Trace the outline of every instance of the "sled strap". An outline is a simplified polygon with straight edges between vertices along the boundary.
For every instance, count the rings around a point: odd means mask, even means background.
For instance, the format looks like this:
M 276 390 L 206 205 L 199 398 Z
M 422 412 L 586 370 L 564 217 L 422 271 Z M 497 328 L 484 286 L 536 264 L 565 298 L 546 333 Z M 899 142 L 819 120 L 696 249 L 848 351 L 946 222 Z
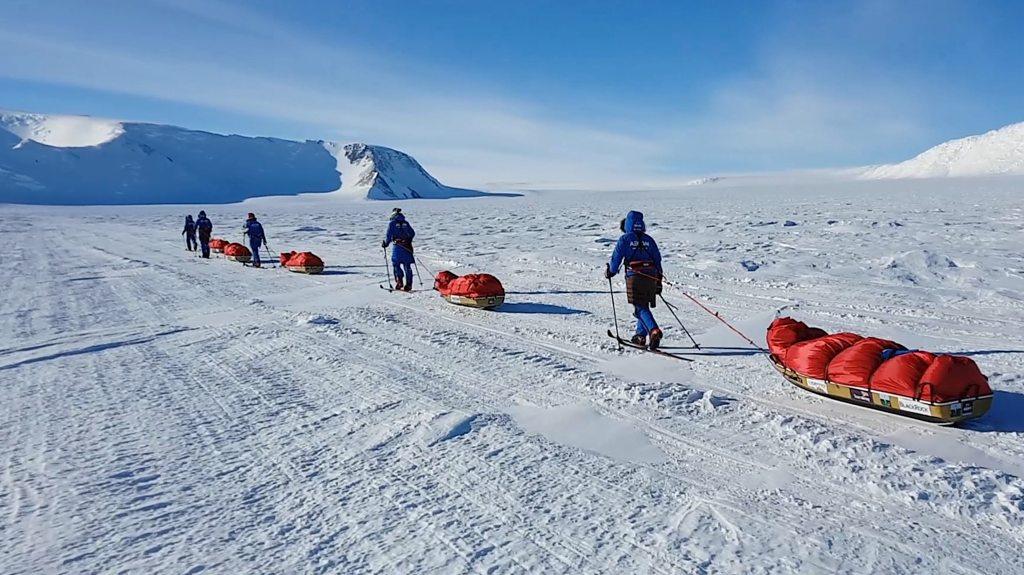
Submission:
M 916 401 L 920 401 L 924 391 L 926 387 L 930 389 L 934 396 L 934 386 L 930 383 L 924 383 L 919 386 L 914 398 Z M 934 401 L 931 402 L 934 403 Z
M 972 383 L 966 388 L 959 398 L 959 400 L 963 400 L 970 396 L 972 388 L 974 393 L 973 397 L 976 401 L 980 396 L 980 387 L 977 383 Z

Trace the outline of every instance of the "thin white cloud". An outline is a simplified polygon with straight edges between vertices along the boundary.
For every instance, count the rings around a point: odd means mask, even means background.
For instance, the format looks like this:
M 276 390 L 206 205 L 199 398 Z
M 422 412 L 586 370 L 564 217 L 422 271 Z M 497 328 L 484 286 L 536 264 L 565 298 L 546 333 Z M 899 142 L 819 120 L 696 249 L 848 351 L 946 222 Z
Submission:
M 227 4 L 204 4 L 177 1 L 168 2 L 192 15 L 219 22 L 232 22 L 235 27 L 276 40 L 270 46 L 244 46 L 247 58 L 231 53 L 205 53 L 201 60 L 191 53 L 162 55 L 138 49 L 104 45 L 92 39 L 77 37 L 72 29 L 49 34 L 25 33 L 0 27 L 0 75 L 173 101 L 305 124 L 324 138 L 334 133 L 341 139 L 367 140 L 404 149 L 427 163 L 442 165 L 441 176 L 486 177 L 486 181 L 553 180 L 608 177 L 639 168 L 626 149 L 649 155 L 651 143 L 626 135 L 552 119 L 535 106 L 466 88 L 450 76 L 442 83 L 409 74 L 407 69 L 395 74 L 378 58 L 350 50 L 341 58 L 334 53 L 346 47 L 318 44 L 255 14 Z M 279 67 L 272 64 L 283 56 L 307 65 Z M 456 181 L 468 186 L 483 181 Z M 473 150 L 471 167 L 466 149 Z M 467 164 L 464 170 L 450 168 Z
M 762 169 L 795 167 L 788 163 L 802 162 L 804 166 L 821 164 L 838 157 L 857 158 L 885 148 L 889 142 L 901 142 L 922 137 L 924 120 L 918 113 L 917 101 L 925 95 L 909 83 L 895 83 L 867 76 L 838 62 L 811 62 L 805 57 L 776 57 L 757 73 L 723 83 L 710 92 L 707 103 L 695 120 L 682 125 L 678 134 L 680 144 L 706 164 L 745 153 L 749 162 Z
M 171 101 L 276 120 L 295 128 L 292 135 L 340 140 L 362 140 L 404 149 L 453 184 L 470 186 L 493 182 L 601 182 L 604 186 L 674 178 L 680 172 L 699 175 L 718 170 L 764 170 L 815 167 L 865 161 L 894 161 L 929 144 L 936 112 L 934 93 L 945 93 L 942 85 L 889 62 L 880 63 L 857 44 L 857 39 L 876 45 L 894 41 L 914 19 L 881 2 L 870 2 L 827 20 L 798 7 L 765 24 L 765 37 L 755 41 L 754 67 L 741 73 L 724 71 L 701 87 L 705 91 L 688 106 L 648 113 L 626 101 L 608 101 L 589 93 L 588 109 L 606 111 L 589 119 L 568 121 L 562 113 L 572 104 L 545 98 L 512 98 L 436 63 L 402 60 L 335 38 L 315 37 L 241 4 L 215 0 L 158 0 L 108 4 L 95 0 L 98 5 L 85 12 L 46 17 L 32 13 L 0 22 L 0 76 L 60 84 Z M 181 42 L 167 41 L 183 29 Z M 881 32 L 876 19 L 891 22 Z M 611 128 L 610 118 L 628 118 Z M 842 38 L 829 46 L 830 32 Z M 117 13 L 106 21 L 104 10 Z

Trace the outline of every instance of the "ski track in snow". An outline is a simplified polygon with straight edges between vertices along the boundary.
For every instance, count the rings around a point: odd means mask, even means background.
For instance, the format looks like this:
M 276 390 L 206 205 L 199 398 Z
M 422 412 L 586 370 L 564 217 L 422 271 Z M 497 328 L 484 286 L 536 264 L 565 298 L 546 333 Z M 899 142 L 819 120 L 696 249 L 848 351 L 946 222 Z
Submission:
M 421 269 L 492 272 L 509 291 L 505 311 L 485 312 L 448 305 L 434 293 L 390 294 L 377 288 L 385 272 L 378 245 L 390 204 L 262 204 L 259 211 L 274 248 L 315 251 L 328 262 L 325 276 L 308 276 L 192 257 L 176 236 L 182 208 L 0 208 L 0 235 L 8 247 L 8 273 L 0 277 L 0 382 L 6 394 L 0 405 L 0 572 L 13 574 L 110 572 L 497 573 L 1024 573 L 1024 331 L 1024 260 L 1021 256 L 1024 217 L 1014 188 L 971 190 L 970 201 L 922 192 L 897 202 L 886 194 L 744 191 L 668 194 L 570 194 L 402 205 L 416 227 Z M 990 416 L 960 428 L 942 428 L 811 396 L 783 381 L 764 359 L 671 289 L 665 292 L 699 341 L 724 348 L 691 364 L 631 351 L 619 353 L 604 333 L 613 318 L 601 271 L 623 213 L 634 207 L 646 212 L 670 277 L 759 340 L 777 308 L 820 327 L 894 338 L 912 347 L 972 353 L 998 393 Z M 572 429 L 574 412 L 640 433 L 645 457 L 618 457 L 624 447 L 586 449 L 557 441 Z M 247 208 L 208 207 L 219 236 L 237 241 L 236 225 Z M 549 407 L 556 434 L 522 430 L 512 412 L 541 417 Z M 686 345 L 667 309 L 654 310 L 673 345 Z M 628 314 L 618 278 L 621 330 Z

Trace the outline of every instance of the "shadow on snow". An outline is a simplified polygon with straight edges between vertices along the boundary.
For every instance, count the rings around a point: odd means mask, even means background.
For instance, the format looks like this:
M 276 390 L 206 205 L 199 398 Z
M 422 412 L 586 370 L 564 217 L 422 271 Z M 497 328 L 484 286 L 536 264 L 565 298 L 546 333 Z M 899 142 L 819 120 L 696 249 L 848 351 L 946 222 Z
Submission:
M 1024 432 L 1024 394 L 1000 390 L 993 390 L 993 403 L 989 412 L 982 419 L 968 421 L 961 425 L 965 429 L 982 432 L 1006 432 L 1019 433 Z
M 506 302 L 493 311 L 501 313 L 553 314 L 560 315 L 589 315 L 591 312 L 555 305 L 529 302 L 513 303 Z

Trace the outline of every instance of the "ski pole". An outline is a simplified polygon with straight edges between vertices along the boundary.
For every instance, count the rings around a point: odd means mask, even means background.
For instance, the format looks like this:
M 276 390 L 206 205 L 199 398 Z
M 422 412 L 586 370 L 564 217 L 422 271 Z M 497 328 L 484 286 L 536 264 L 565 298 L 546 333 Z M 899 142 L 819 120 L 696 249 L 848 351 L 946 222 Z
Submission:
M 661 299 L 666 306 L 670 311 L 683 330 L 689 338 L 693 344 L 696 349 L 700 349 L 700 346 L 695 340 L 691 334 L 678 317 L 675 311 L 675 306 L 671 304 L 664 298 L 662 294 L 658 294 Z
M 617 318 L 617 314 L 614 295 L 613 286 L 611 277 L 608 277 L 609 288 L 609 292 L 611 299 L 613 311 L 613 318 L 617 344 L 620 351 L 622 350 L 621 335 L 620 337 Z
M 391 280 L 391 275 L 390 268 L 388 264 L 387 251 L 386 246 L 383 250 L 385 264 L 385 268 L 388 280 L 389 289 L 393 290 L 394 287 Z

